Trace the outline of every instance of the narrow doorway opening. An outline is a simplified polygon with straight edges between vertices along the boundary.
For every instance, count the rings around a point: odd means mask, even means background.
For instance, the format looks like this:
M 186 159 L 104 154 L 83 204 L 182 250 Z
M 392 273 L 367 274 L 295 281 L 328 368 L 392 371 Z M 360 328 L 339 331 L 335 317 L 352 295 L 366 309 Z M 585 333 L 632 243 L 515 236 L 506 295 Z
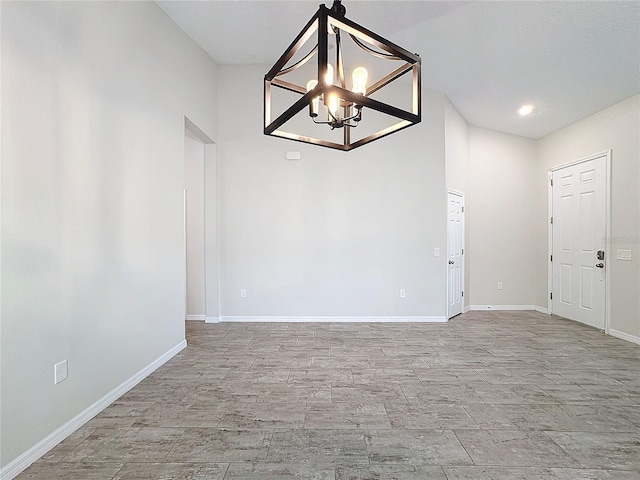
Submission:
M 218 238 L 217 231 L 218 205 L 216 144 L 192 122 L 185 118 L 184 145 L 184 190 L 185 286 L 185 319 L 215 322 L 219 317 L 218 286 Z

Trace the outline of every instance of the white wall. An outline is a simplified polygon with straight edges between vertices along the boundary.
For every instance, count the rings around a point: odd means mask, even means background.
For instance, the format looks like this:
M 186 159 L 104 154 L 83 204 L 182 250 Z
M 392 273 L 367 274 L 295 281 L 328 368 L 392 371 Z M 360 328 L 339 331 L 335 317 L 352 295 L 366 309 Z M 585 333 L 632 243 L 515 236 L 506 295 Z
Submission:
M 446 169 L 446 187 L 462 192 L 466 192 L 470 178 L 469 135 L 469 125 L 448 98 L 446 98 L 445 107 L 445 147 Z
M 185 146 L 184 158 L 186 202 L 186 253 L 187 319 L 204 319 L 206 312 L 205 272 L 205 146 L 204 142 L 187 128 L 185 128 Z
M 444 95 L 433 92 L 424 92 L 423 123 L 350 152 L 341 152 L 262 135 L 262 80 L 269 66 L 260 66 L 221 66 L 219 70 L 219 136 L 220 188 L 221 308 L 223 317 L 266 316 L 286 317 L 319 316 L 445 316 L 446 257 L 433 257 L 434 246 L 446 251 L 446 199 L 444 173 Z M 285 153 L 290 150 L 301 151 L 302 160 L 285 161 Z M 400 288 L 406 289 L 406 299 L 399 298 Z M 246 289 L 247 298 L 240 298 L 239 290 Z
M 611 318 L 610 329 L 635 337 L 640 342 L 640 233 L 640 96 L 636 95 L 544 138 L 537 142 L 537 157 L 535 189 L 535 221 L 536 242 L 543 247 L 536 257 L 536 268 L 538 279 L 536 297 L 537 305 L 547 305 L 547 201 L 545 196 L 547 191 L 547 173 L 550 168 L 571 162 L 612 149 L 612 187 L 611 236 L 606 243 L 612 257 L 608 266 L 611 276 Z M 628 249 L 632 251 L 632 262 L 615 259 L 617 249 Z
M 3 467 L 130 377 L 184 340 L 185 272 L 183 231 L 184 119 L 185 114 L 212 137 L 216 138 L 216 65 L 153 2 L 2 2 L 2 299 L 1 351 L 2 359 L 2 463 Z M 53 386 L 53 364 L 68 358 L 69 380 Z
M 505 305 L 530 306 L 535 305 L 536 278 L 535 260 L 541 246 L 536 240 L 535 225 L 532 221 L 535 212 L 533 199 L 535 192 L 535 144 L 533 140 L 471 126 L 470 131 L 470 164 L 466 203 L 467 222 L 470 238 L 468 249 L 469 302 L 470 306 L 489 305 Z M 497 290 L 497 282 L 502 282 L 503 290 Z

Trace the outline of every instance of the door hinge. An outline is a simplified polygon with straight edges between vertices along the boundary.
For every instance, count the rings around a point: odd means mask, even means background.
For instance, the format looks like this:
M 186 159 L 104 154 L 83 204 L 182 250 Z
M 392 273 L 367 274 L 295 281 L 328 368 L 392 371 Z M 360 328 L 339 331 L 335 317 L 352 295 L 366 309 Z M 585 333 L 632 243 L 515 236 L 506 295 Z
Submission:
M 461 294 L 462 297 L 464 297 L 464 291 L 462 291 Z
M 553 297 L 551 296 L 554 294 L 550 293 L 550 299 L 552 300 Z
M 464 213 L 464 206 L 462 206 L 462 213 Z
M 461 254 L 464 255 L 464 248 L 461 249 Z
M 553 259 L 553 257 L 551 254 L 550 256 L 550 260 L 552 263 Z
M 553 224 L 553 217 L 550 217 L 550 223 Z
M 553 186 L 553 180 L 551 177 L 550 181 L 550 185 Z

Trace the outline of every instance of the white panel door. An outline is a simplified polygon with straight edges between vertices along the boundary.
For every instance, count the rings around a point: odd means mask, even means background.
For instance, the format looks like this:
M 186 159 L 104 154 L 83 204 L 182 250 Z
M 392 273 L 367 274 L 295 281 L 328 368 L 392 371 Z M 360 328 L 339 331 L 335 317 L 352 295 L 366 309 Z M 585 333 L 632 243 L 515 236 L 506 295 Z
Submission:
M 556 170 L 552 172 L 552 308 L 554 314 L 590 325 L 601 329 L 605 328 L 605 267 L 604 253 L 606 237 L 606 155 Z
M 447 243 L 448 271 L 447 280 L 448 284 L 447 291 L 447 319 L 462 313 L 463 307 L 463 289 L 464 267 L 464 196 L 456 192 L 449 191 L 447 204 L 448 208 L 447 213 Z

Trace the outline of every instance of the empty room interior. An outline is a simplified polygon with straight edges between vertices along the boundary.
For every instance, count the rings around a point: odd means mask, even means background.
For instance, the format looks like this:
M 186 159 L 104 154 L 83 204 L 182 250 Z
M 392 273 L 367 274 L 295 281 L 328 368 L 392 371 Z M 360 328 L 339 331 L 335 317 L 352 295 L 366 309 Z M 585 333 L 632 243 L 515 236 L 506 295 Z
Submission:
M 338 1 L 232 0 L 188 1 L 1 1 L 0 6 L 1 66 L 0 479 L 131 480 L 326 480 L 421 479 L 640 480 L 640 1 Z

